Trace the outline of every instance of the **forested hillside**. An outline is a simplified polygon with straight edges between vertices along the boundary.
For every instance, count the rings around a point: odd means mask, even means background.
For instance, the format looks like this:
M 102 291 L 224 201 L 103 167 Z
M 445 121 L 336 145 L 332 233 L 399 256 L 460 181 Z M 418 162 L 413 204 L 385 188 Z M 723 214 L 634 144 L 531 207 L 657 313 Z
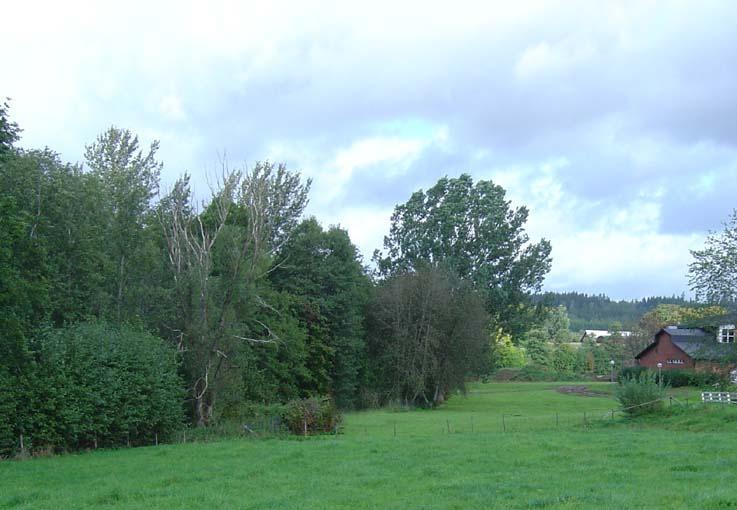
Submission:
M 587 329 L 608 329 L 617 324 L 624 330 L 632 330 L 644 314 L 661 304 L 690 305 L 696 304 L 682 296 L 658 296 L 629 301 L 625 300 L 616 301 L 602 294 L 596 295 L 574 292 L 557 293 L 553 292 L 547 292 L 534 297 L 536 302 L 554 306 L 566 306 L 572 332 Z

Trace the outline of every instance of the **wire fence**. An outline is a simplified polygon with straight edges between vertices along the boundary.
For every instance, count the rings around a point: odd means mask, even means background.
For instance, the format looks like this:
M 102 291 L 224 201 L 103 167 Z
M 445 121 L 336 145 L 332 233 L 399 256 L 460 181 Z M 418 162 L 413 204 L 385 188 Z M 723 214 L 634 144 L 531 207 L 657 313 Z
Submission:
M 641 407 L 651 406 L 661 402 L 663 406 L 687 408 L 704 407 L 719 403 L 736 404 L 737 400 L 730 398 L 714 399 L 704 398 L 697 400 L 683 399 L 672 396 L 657 399 L 627 407 L 616 407 L 593 409 L 577 412 L 552 412 L 544 414 L 527 414 L 517 412 L 486 414 L 441 417 L 428 421 L 426 417 L 415 415 L 411 419 L 393 420 L 381 423 L 352 423 L 336 425 L 331 434 L 359 437 L 411 437 L 456 434 L 513 433 L 552 431 L 564 431 L 585 432 L 593 427 L 616 422 Z M 290 432 L 279 415 L 254 417 L 250 419 L 224 422 L 206 427 L 189 427 L 164 437 L 153 434 L 149 445 L 213 442 L 229 439 L 266 438 L 271 437 L 294 438 L 301 437 Z M 25 451 L 24 436 L 20 434 L 19 441 L 20 452 Z M 146 446 L 140 443 L 133 445 L 127 443 L 116 447 Z M 314 434 L 305 432 L 304 437 Z

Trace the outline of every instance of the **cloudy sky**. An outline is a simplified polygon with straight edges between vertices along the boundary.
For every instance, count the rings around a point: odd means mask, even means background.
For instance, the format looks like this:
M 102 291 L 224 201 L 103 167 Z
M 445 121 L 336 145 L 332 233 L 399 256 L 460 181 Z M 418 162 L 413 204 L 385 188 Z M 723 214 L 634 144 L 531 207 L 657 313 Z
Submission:
M 381 245 L 393 206 L 443 176 L 465 172 L 503 185 L 514 204 L 530 207 L 529 235 L 552 240 L 554 263 L 545 288 L 606 293 L 618 299 L 688 292 L 686 274 L 691 249 L 700 247 L 708 230 L 716 230 L 735 206 L 737 184 L 737 2 L 696 1 L 688 2 L 447 2 L 393 2 L 347 2 L 115 2 L 14 2 L 3 7 L 2 22 L 6 48 L 0 68 L 0 96 L 11 96 L 11 116 L 23 127 L 23 147 L 51 146 L 67 161 L 81 161 L 84 145 L 111 124 L 137 131 L 143 141 L 160 140 L 165 183 L 188 170 L 203 191 L 224 153 L 231 164 L 250 165 L 261 158 L 284 162 L 315 180 L 309 210 L 326 224 L 340 223 L 367 257 Z

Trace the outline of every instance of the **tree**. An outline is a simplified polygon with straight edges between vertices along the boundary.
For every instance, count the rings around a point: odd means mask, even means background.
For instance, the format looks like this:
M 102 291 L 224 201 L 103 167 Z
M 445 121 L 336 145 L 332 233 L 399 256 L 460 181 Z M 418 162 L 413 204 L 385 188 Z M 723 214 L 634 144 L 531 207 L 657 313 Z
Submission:
M 306 362 L 313 380 L 306 387 L 316 394 L 331 393 L 340 408 L 356 407 L 361 374 L 365 366 L 364 309 L 369 296 L 370 282 L 361 264 L 361 257 L 346 231 L 338 227 L 332 227 L 325 231 L 314 217 L 300 223 L 278 254 L 279 266 L 270 276 L 275 288 L 295 297 L 296 313 L 307 334 L 308 357 Z
M 415 272 L 394 275 L 383 282 L 377 290 L 369 308 L 369 353 L 373 386 L 379 390 L 381 401 L 399 400 L 408 405 L 435 406 L 443 402 L 452 391 L 463 388 L 467 376 L 482 369 L 483 355 L 488 343 L 487 319 L 480 296 L 456 276 L 437 269 L 427 268 Z
M 234 381 L 233 377 L 247 345 L 274 344 L 282 340 L 270 326 L 258 318 L 258 310 L 274 308 L 259 293 L 258 285 L 273 268 L 273 257 L 280 245 L 286 241 L 306 204 L 310 182 L 302 184 L 299 175 L 288 172 L 283 165 L 276 166 L 268 163 L 259 163 L 248 173 L 224 169 L 218 188 L 213 189 L 210 201 L 200 214 L 193 205 L 187 176 L 176 183 L 171 193 L 162 200 L 158 210 L 176 295 L 176 318 L 167 328 L 175 332 L 176 340 L 184 354 L 184 364 L 188 375 L 196 420 L 199 426 L 207 425 L 213 416 L 218 395 Z
M 115 320 L 123 320 L 123 309 L 133 278 L 141 276 L 138 257 L 142 251 L 143 237 L 146 224 L 153 219 L 151 213 L 152 200 L 158 192 L 160 171 L 163 165 L 154 158 L 160 144 L 155 140 L 145 154 L 139 147 L 138 137 L 128 130 L 111 127 L 94 142 L 85 149 L 85 158 L 92 174 L 99 179 L 101 187 L 100 207 L 96 219 L 106 228 L 108 261 L 106 272 Z
M 569 330 L 570 321 L 569 323 L 567 312 L 565 306 L 559 306 L 542 309 L 543 320 L 524 334 L 522 344 L 525 348 L 528 356 L 531 361 L 537 364 L 550 367 L 553 363 L 552 356 L 559 351 L 561 346 L 571 340 L 571 334 Z
M 426 192 L 421 190 L 414 193 L 406 203 L 396 206 L 391 221 L 390 233 L 384 240 L 385 253 L 376 252 L 374 256 L 381 274 L 385 276 L 418 269 L 426 265 L 446 268 L 460 278 L 468 280 L 484 297 L 487 312 L 508 332 L 517 335 L 527 328 L 532 307 L 521 306 L 529 302 L 529 294 L 540 290 L 545 274 L 550 270 L 550 243 L 545 239 L 532 244 L 524 228 L 529 213 L 525 207 L 513 208 L 505 196 L 504 189 L 490 181 L 481 180 L 474 184 L 470 175 L 464 174 L 457 178 L 442 178 Z
M 21 130 L 15 122 L 10 121 L 8 112 L 9 108 L 8 99 L 2 103 L 0 103 L 0 156 L 11 151 L 14 143 L 19 140 Z
M 696 295 L 697 299 L 709 303 L 733 305 L 737 300 L 737 210 L 734 210 L 728 220 L 723 224 L 724 228 L 721 233 L 712 232 L 706 237 L 705 246 L 702 250 L 692 250 L 691 253 L 694 260 L 689 266 L 688 274 L 690 288 Z

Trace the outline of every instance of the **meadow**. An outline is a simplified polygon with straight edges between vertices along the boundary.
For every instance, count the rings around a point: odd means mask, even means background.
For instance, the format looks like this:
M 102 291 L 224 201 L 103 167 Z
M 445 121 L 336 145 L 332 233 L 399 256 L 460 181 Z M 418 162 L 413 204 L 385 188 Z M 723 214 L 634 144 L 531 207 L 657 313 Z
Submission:
M 676 394 L 676 404 L 657 417 L 631 420 L 609 410 L 617 407 L 608 383 L 584 383 L 597 397 L 558 392 L 555 388 L 573 383 L 490 383 L 472 385 L 467 396 L 454 395 L 445 406 L 435 410 L 380 410 L 348 414 L 341 434 L 322 437 L 241 439 L 92 452 L 20 461 L 0 462 L 0 508 L 122 508 L 213 508 L 232 509 L 255 508 L 458 508 L 697 508 L 704 509 L 737 507 L 737 487 L 734 482 L 737 464 L 737 411 L 720 405 L 694 405 L 695 391 L 682 390 Z M 681 404 L 688 397 L 692 404 L 687 408 Z

